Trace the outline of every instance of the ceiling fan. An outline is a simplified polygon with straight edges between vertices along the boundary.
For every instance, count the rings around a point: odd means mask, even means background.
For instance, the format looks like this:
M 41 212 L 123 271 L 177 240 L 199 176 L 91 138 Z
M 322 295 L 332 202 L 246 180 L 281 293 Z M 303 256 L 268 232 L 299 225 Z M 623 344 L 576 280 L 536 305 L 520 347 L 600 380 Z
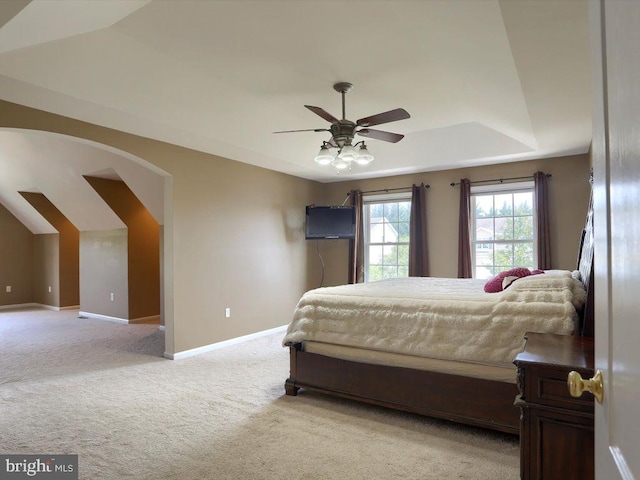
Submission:
M 349 168 L 353 161 L 360 164 L 368 164 L 373 160 L 373 156 L 369 153 L 363 141 L 352 144 L 355 135 L 395 143 L 399 142 L 405 136 L 400 134 L 368 128 L 372 126 L 379 125 L 410 118 L 409 114 L 405 109 L 399 108 L 360 119 L 355 122 L 346 119 L 345 108 L 345 96 L 354 86 L 349 82 L 340 82 L 333 85 L 334 90 L 342 94 L 342 119 L 338 119 L 320 107 L 305 105 L 306 108 L 331 123 L 330 128 L 325 128 L 279 131 L 273 133 L 286 133 L 312 131 L 317 132 L 331 132 L 331 140 L 323 142 L 319 153 L 314 160 L 321 165 L 331 164 L 339 170 Z M 334 156 L 330 151 L 331 147 L 338 149 L 338 154 Z M 359 151 L 354 147 L 361 144 Z

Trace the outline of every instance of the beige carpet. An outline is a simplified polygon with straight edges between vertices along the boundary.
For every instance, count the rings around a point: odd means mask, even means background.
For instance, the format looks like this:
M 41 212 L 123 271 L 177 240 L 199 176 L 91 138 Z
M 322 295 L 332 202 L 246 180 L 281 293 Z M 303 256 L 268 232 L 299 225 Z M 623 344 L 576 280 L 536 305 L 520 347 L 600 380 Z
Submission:
M 288 354 L 280 344 L 282 335 L 273 335 L 187 359 L 174 361 L 163 359 L 163 334 L 155 325 L 127 325 L 77 317 L 77 312 L 56 312 L 44 310 L 0 311 L 0 350 L 3 358 L 0 373 L 0 454 L 79 454 L 80 479 L 287 479 L 468 479 L 513 480 L 519 477 L 519 451 L 516 437 L 378 408 L 302 391 L 298 397 L 285 397 L 283 383 L 288 374 Z

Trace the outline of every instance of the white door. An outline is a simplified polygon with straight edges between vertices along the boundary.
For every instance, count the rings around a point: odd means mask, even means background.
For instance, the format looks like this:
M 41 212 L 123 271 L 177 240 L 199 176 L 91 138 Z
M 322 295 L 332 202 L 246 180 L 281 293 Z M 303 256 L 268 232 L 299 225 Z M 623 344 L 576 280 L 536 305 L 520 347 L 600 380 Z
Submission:
M 595 453 L 596 475 L 597 480 L 640 479 L 640 417 L 637 413 L 637 402 L 640 398 L 640 265 L 640 0 L 592 0 L 590 5 L 594 103 L 594 135 L 593 140 L 594 178 L 595 286 L 595 312 L 596 368 L 602 371 L 604 378 L 604 399 L 602 404 L 595 403 Z

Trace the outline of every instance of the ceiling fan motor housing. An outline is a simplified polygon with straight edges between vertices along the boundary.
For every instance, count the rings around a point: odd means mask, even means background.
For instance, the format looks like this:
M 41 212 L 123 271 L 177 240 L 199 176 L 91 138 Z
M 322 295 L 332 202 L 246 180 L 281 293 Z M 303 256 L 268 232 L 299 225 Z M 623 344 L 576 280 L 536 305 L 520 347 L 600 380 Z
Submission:
M 348 120 L 340 120 L 331 125 L 330 130 L 333 139 L 336 144 L 341 148 L 346 144 L 351 142 L 355 134 L 355 130 L 357 125 L 353 122 Z

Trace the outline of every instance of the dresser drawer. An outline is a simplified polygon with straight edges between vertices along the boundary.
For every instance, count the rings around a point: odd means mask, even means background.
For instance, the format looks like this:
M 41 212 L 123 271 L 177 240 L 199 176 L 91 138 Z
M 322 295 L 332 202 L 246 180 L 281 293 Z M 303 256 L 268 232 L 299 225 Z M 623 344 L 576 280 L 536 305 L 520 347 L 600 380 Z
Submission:
M 525 373 L 525 381 L 528 385 L 525 389 L 526 401 L 532 403 L 586 412 L 592 412 L 594 407 L 593 403 L 594 401 L 593 396 L 589 394 L 585 394 L 579 398 L 575 398 L 570 395 L 567 383 L 567 378 L 569 370 L 565 368 L 558 369 L 547 366 L 540 366 L 532 365 Z M 585 378 L 590 378 L 594 373 L 589 370 L 576 370 Z

